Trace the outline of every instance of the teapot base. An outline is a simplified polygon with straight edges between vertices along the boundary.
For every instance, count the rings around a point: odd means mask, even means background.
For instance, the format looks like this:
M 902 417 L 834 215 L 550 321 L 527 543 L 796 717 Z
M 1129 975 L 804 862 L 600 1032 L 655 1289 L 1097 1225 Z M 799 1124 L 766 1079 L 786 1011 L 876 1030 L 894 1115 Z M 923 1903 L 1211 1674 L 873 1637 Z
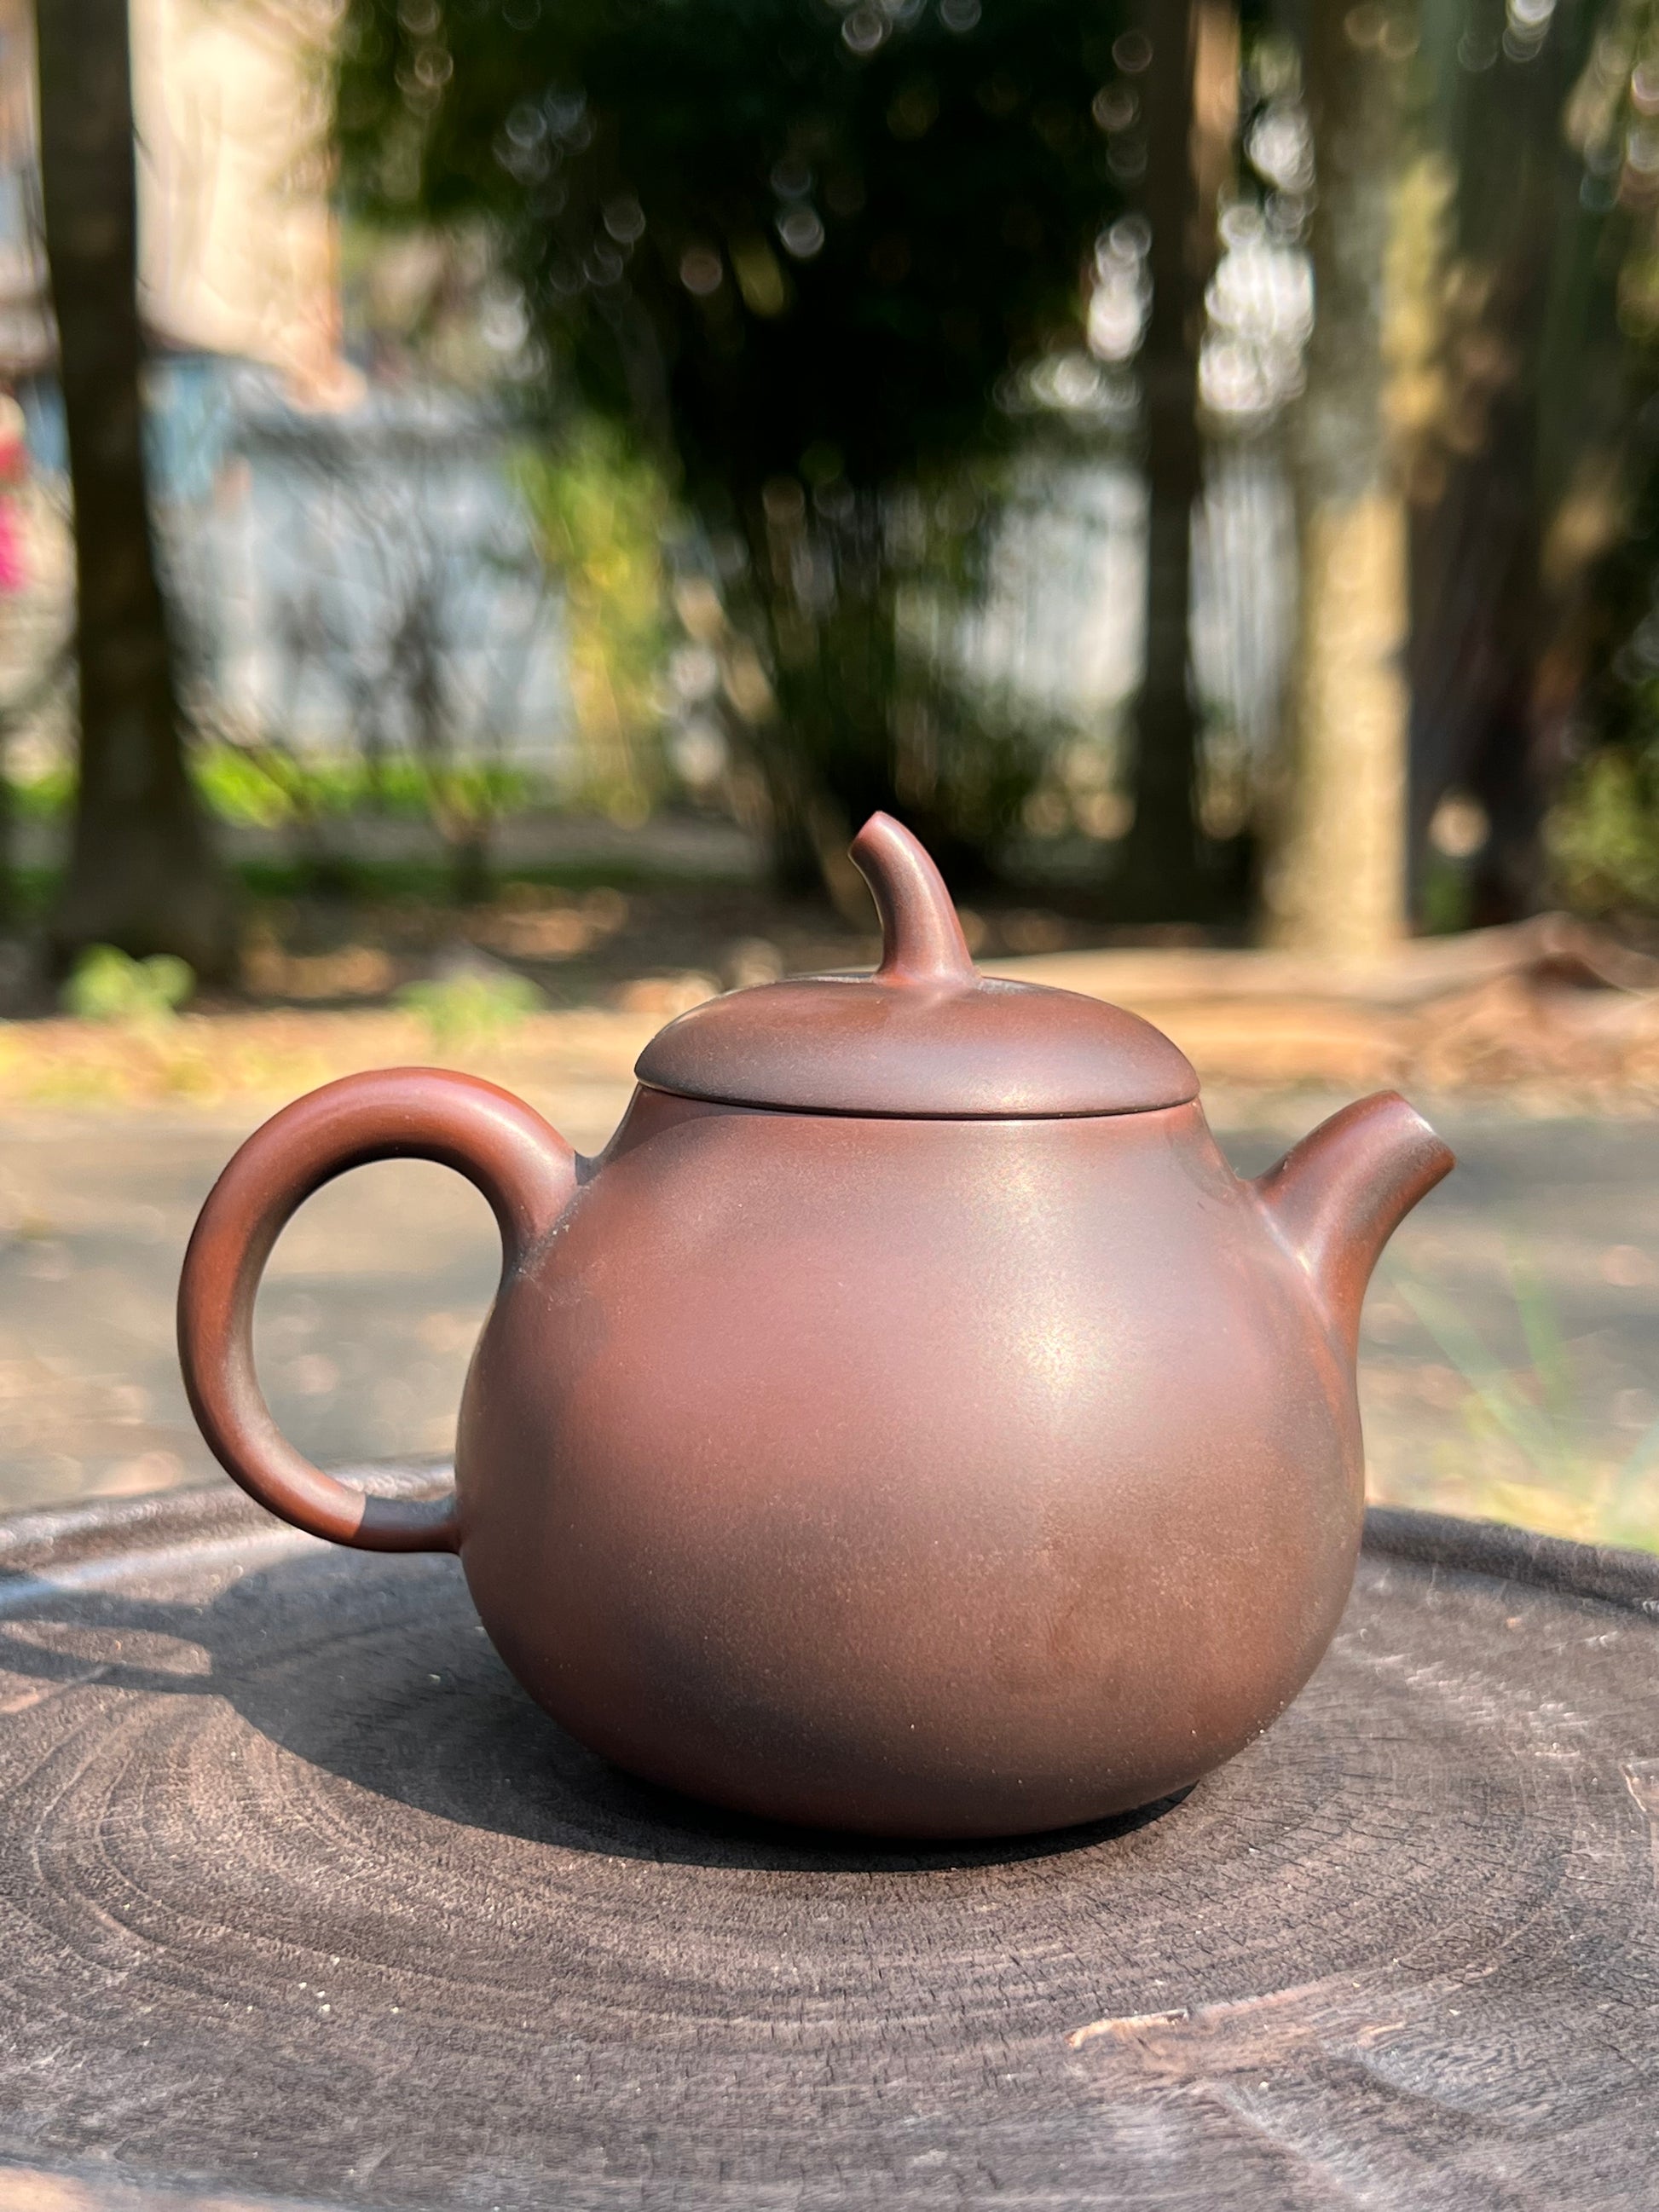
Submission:
M 908 1818 L 873 1806 L 847 1803 L 830 1816 L 817 1809 L 796 1811 L 764 1796 L 710 1792 L 684 1787 L 613 1761 L 623 1774 L 718 1812 L 799 1833 L 902 1845 L 935 1846 L 983 1844 L 1050 1838 L 1058 1844 L 1091 1839 L 1096 1832 L 1122 1834 L 1146 1824 L 1183 1802 L 1214 1767 L 1149 1797 L 1136 1792 L 1132 1803 L 1111 1803 L 1085 1811 L 1069 1809 L 1057 1817 L 963 1813 Z M 1224 1765 L 1233 1752 L 1214 1763 Z
M 871 1741 L 868 1713 L 847 1711 L 839 1747 L 821 1708 L 811 1739 L 787 1727 L 763 1744 L 734 1723 L 731 1707 L 710 1697 L 683 1727 L 665 1727 L 660 1711 L 595 1711 L 561 1692 L 538 1655 L 516 1649 L 512 1633 L 489 1627 L 492 1640 L 520 1686 L 572 1738 L 635 1781 L 741 1818 L 803 1831 L 918 1844 L 963 1844 L 1079 1832 L 1109 1823 L 1135 1823 L 1180 1799 L 1269 1729 L 1303 1685 L 1300 1680 L 1225 1734 L 1133 1729 L 1133 1752 L 1112 1771 L 974 1766 L 963 1745 L 934 1742 L 908 1771 Z

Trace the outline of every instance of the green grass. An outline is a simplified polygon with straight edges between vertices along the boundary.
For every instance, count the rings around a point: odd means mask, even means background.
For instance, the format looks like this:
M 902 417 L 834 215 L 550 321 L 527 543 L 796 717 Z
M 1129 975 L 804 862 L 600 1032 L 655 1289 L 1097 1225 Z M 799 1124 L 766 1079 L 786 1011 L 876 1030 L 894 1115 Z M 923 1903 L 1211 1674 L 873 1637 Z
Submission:
M 200 748 L 192 757 L 192 774 L 198 788 L 214 817 L 230 826 L 279 827 L 310 818 L 339 818 L 366 809 L 407 820 L 426 818 L 434 809 L 434 776 L 406 755 L 389 755 L 375 773 L 358 757 L 295 760 L 272 748 L 262 754 L 225 744 Z M 520 769 L 471 763 L 444 774 L 445 788 L 461 790 L 492 816 L 511 812 L 544 796 L 537 781 Z M 11 784 L 13 804 L 19 815 L 39 820 L 58 820 L 71 807 L 76 789 L 73 769 L 64 764 Z
M 112 945 L 102 945 L 88 948 L 80 957 L 63 991 L 64 1009 L 84 1020 L 146 1029 L 168 1023 L 193 994 L 197 981 L 193 971 L 183 959 L 160 954 L 137 961 Z
M 408 985 L 397 994 L 396 1003 L 420 1016 L 426 1024 L 434 1052 L 442 1057 L 477 1049 L 498 1041 L 545 1003 L 542 994 L 526 979 L 512 972 L 465 972 Z
M 1659 1418 L 1628 1448 L 1596 1418 L 1548 1293 L 1536 1269 L 1518 1246 L 1507 1252 L 1507 1273 L 1526 1354 L 1523 1363 L 1508 1366 L 1491 1350 L 1454 1299 L 1432 1285 L 1392 1270 L 1389 1279 L 1465 1385 L 1465 1396 L 1454 1412 L 1457 1427 L 1432 1454 L 1436 1492 L 1452 1495 L 1460 1511 L 1510 1521 L 1579 1539 L 1659 1551 Z
M 750 886 L 750 878 L 733 872 L 681 872 L 653 861 L 598 856 L 543 864 L 507 866 L 490 871 L 489 893 L 491 899 L 512 884 L 578 892 L 604 888 L 643 891 L 694 884 L 701 890 L 741 890 Z M 362 860 L 343 858 L 328 894 L 356 905 L 404 902 L 442 908 L 455 903 L 452 872 L 441 861 Z M 233 880 L 251 902 L 314 898 L 319 891 L 315 866 L 300 860 L 238 860 L 230 864 Z M 19 866 L 11 872 L 12 903 L 19 922 L 27 927 L 45 920 L 56 896 L 61 872 L 50 868 Z
M 617 855 L 544 863 L 505 865 L 490 870 L 490 896 L 513 883 L 577 892 L 604 888 L 646 890 L 692 884 L 713 890 L 745 888 L 752 879 L 737 873 L 678 871 L 654 861 Z M 347 856 L 339 862 L 346 896 L 366 903 L 399 899 L 440 906 L 454 902 L 450 868 L 440 860 L 366 860 Z M 252 896 L 273 899 L 311 896 L 316 890 L 314 868 L 301 860 L 236 860 L 232 870 L 238 883 Z

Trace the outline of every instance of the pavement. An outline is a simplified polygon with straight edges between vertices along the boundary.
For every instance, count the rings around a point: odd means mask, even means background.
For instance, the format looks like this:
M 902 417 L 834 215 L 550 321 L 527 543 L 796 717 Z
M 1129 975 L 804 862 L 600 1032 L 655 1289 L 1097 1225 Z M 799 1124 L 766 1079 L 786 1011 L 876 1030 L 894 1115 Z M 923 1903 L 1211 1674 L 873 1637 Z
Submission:
M 1616 1506 L 1623 1533 L 1659 1538 L 1659 1480 L 1630 1460 L 1659 1413 L 1659 1118 L 1537 1117 L 1453 1101 L 1431 1112 L 1460 1156 L 1461 1168 L 1401 1229 L 1366 1306 L 1362 1379 L 1370 1481 L 1377 1496 L 1600 1533 Z M 17 1111 L 0 1119 L 0 1509 L 219 1480 L 191 1421 L 177 1374 L 172 1310 L 179 1260 L 196 1211 L 220 1167 L 260 1111 Z M 323 1464 L 447 1452 L 460 1383 L 496 1269 L 494 1227 L 483 1201 L 461 1179 L 426 1164 L 392 1163 L 356 1171 L 311 1200 L 279 1243 L 255 1328 L 260 1371 L 276 1416 L 297 1446 Z M 1218 1100 L 1217 1131 L 1240 1170 L 1254 1173 L 1339 1100 L 1309 1097 Z M 626 1100 L 626 1081 L 586 1079 L 563 1098 L 537 1098 L 580 1150 L 598 1150 Z

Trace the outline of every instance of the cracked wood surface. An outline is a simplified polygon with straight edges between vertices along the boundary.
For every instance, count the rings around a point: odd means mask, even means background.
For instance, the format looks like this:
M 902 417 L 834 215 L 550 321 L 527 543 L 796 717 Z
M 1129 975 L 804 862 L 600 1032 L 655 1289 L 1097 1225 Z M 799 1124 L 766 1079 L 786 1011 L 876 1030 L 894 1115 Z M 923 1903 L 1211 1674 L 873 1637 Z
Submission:
M 516 1690 L 477 1627 L 454 1560 L 340 1553 L 276 1528 L 240 1497 L 214 1491 L 0 1522 L 0 2204 L 80 2212 L 270 2203 L 623 2212 L 623 2208 L 1147 2207 L 1280 2212 L 1649 2207 L 1659 2082 L 1659 1561 L 1404 1513 L 1374 1513 L 1354 1597 L 1333 1651 L 1306 1692 L 1261 1741 L 1182 1800 L 1133 1820 L 1012 1846 L 879 1850 L 726 1818 L 629 1782 L 574 1747 Z

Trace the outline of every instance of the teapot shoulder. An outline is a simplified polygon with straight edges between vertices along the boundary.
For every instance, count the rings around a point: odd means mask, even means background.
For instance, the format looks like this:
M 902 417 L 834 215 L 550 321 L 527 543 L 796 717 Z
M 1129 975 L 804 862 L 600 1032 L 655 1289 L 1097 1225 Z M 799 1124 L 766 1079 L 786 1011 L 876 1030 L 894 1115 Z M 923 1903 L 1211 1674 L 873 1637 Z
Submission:
M 799 1171 L 817 1158 L 841 1168 L 901 1160 L 917 1172 L 978 1174 L 988 1159 L 1019 1164 L 1031 1175 L 1065 1170 L 1118 1179 L 1167 1176 L 1201 1200 L 1236 1200 L 1249 1190 L 1229 1167 L 1196 1101 L 1143 1112 L 1029 1117 L 922 1116 L 800 1112 L 703 1101 L 641 1085 L 607 1146 L 586 1165 L 585 1184 L 611 1177 L 625 1164 L 630 1172 L 735 1170 L 742 1160 L 787 1162 Z
M 1059 1290 L 1099 1275 L 1105 1302 L 1121 1311 L 1133 1304 L 1139 1283 L 1154 1304 L 1206 1276 L 1261 1277 L 1271 1306 L 1301 1304 L 1307 1279 L 1271 1226 L 1254 1189 L 1225 1161 L 1197 1103 L 1133 1114 L 1032 1119 L 886 1117 L 799 1113 L 698 1102 L 641 1086 L 610 1145 L 585 1167 L 581 1188 L 545 1250 L 552 1269 L 623 1267 L 635 1281 L 656 1255 L 676 1268 L 682 1290 L 698 1267 L 724 1277 L 736 1265 L 777 1267 L 783 1280 L 834 1264 L 879 1274 L 959 1279 L 969 1290 L 1038 1271 Z

